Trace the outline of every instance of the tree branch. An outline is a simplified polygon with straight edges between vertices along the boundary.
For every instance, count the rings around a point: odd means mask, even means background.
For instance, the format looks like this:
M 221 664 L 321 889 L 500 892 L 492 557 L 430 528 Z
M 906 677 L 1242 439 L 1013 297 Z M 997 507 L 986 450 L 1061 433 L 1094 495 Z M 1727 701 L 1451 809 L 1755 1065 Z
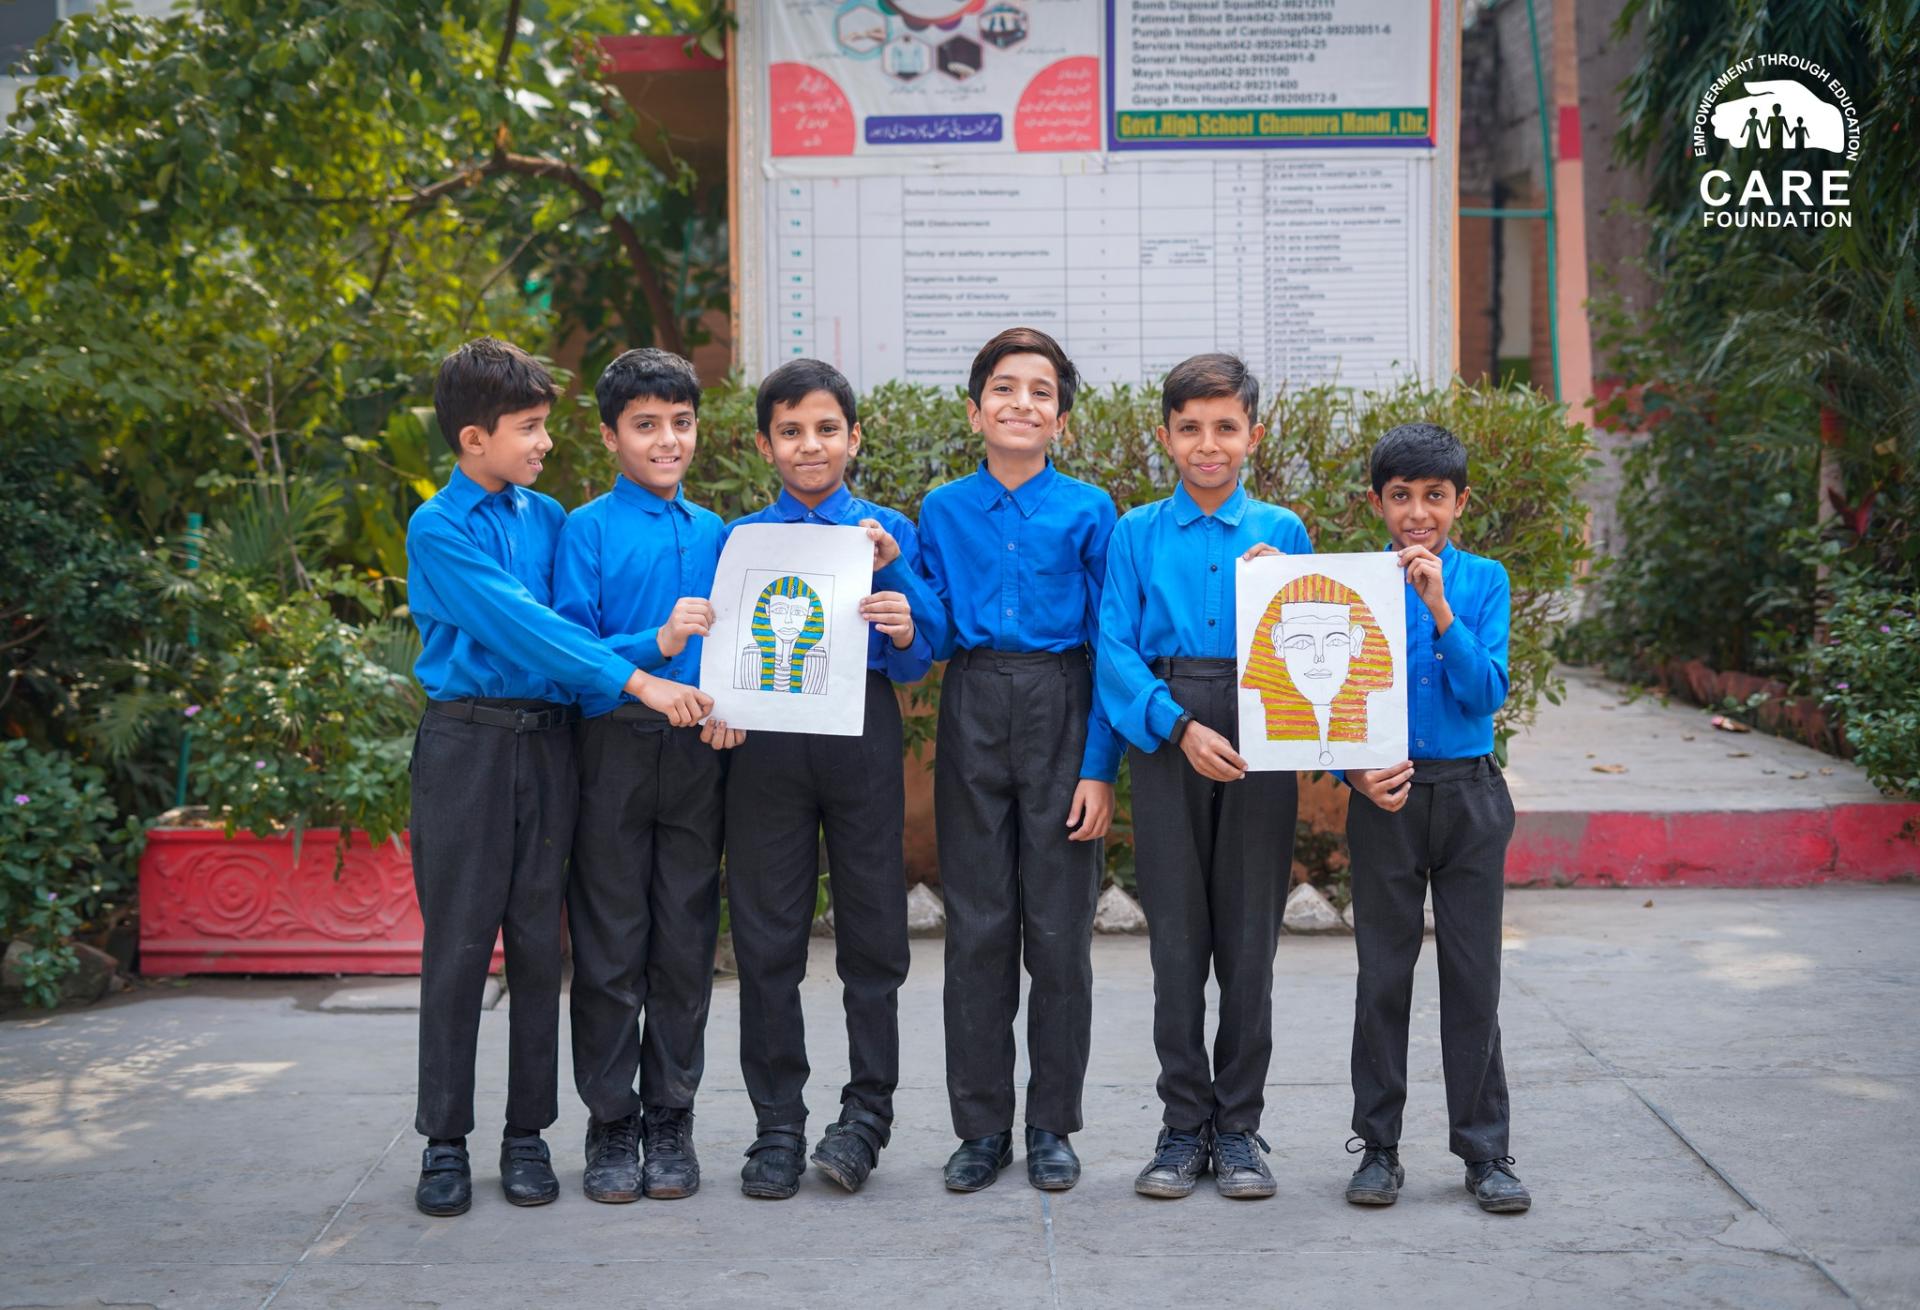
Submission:
M 504 86 L 512 51 L 517 35 L 517 28 L 522 0 L 510 0 L 503 33 L 502 42 L 497 55 L 494 79 L 497 86 Z

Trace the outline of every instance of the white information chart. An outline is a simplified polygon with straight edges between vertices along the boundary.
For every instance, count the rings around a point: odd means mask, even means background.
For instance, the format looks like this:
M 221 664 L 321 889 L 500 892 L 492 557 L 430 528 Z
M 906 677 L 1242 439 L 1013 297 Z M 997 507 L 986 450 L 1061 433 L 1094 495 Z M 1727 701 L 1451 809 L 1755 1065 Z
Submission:
M 767 365 L 805 356 L 826 359 L 864 388 L 887 378 L 942 384 L 960 382 L 981 343 L 1006 326 L 1026 323 L 1057 335 L 1091 382 L 1152 380 L 1189 354 L 1218 349 L 1241 354 L 1272 389 L 1333 381 L 1363 387 L 1435 371 L 1429 320 L 1430 244 L 1422 217 L 1431 205 L 1433 163 L 1427 154 L 1320 150 L 1116 159 L 1103 172 L 1068 175 L 929 175 L 772 179 L 767 187 L 771 299 Z

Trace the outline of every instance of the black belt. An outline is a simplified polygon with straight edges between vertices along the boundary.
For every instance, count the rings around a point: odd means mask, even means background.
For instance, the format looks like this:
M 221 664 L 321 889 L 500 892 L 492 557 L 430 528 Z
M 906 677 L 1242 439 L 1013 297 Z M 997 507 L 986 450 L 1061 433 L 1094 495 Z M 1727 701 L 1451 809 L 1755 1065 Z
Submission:
M 614 720 L 666 725 L 671 725 L 666 715 L 641 702 L 623 702 L 609 712 L 608 717 Z
M 581 716 L 576 705 L 563 705 L 545 701 L 486 698 L 468 698 L 459 700 L 427 702 L 430 710 L 459 721 L 509 729 L 517 733 L 546 731 L 569 726 Z
M 1231 678 L 1237 675 L 1237 663 L 1234 659 L 1187 657 L 1159 657 L 1151 661 L 1150 668 L 1157 678 L 1189 678 L 1208 679 Z
M 1498 767 L 1492 755 L 1458 759 L 1430 760 L 1413 760 L 1414 774 L 1411 781 L 1422 784 L 1448 783 L 1488 777 L 1497 773 Z
M 1086 647 L 1080 646 L 1067 651 L 1007 652 L 986 648 L 965 648 L 955 651 L 951 663 L 962 668 L 1008 673 L 1036 668 L 1054 668 L 1064 673 L 1088 669 L 1090 657 Z

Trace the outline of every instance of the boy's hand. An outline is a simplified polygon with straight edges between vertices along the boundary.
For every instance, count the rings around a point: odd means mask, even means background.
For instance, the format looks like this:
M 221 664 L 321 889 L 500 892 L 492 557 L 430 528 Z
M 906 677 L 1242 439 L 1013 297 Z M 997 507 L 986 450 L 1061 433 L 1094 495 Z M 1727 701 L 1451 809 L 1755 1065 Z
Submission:
M 681 597 L 676 601 L 667 621 L 658 628 L 656 640 L 662 655 L 672 658 L 684 651 L 689 638 L 693 636 L 707 637 L 715 617 L 713 607 L 707 599 L 696 597 Z
M 1393 813 L 1404 807 L 1410 795 L 1413 767 L 1409 760 L 1397 764 L 1373 770 L 1347 770 L 1345 777 L 1354 789 L 1383 812 Z
M 735 748 L 743 742 L 746 734 L 743 730 L 729 728 L 723 721 L 708 719 L 701 727 L 700 740 L 717 751 Z
M 692 687 L 637 671 L 625 688 L 642 703 L 665 715 L 673 726 L 683 727 L 696 725 L 712 711 L 712 697 Z M 637 685 L 634 679 L 644 679 Z
M 1258 543 L 1246 551 L 1240 558 L 1249 562 L 1260 557 L 1285 554 L 1277 548 L 1269 543 Z
M 1436 628 L 1436 637 L 1444 633 L 1453 620 L 1453 615 L 1444 593 L 1441 560 L 1428 547 L 1412 546 L 1399 551 L 1399 562 L 1406 571 L 1407 580 L 1433 616 Z
M 906 649 L 912 645 L 916 630 L 908 599 L 901 593 L 890 591 L 872 593 L 860 602 L 861 616 L 887 636 L 897 649 Z
M 859 521 L 859 525 L 865 528 L 874 548 L 873 567 L 876 573 L 900 557 L 901 552 L 897 542 L 876 519 L 867 518 Z
M 1114 785 L 1101 780 L 1084 778 L 1079 780 L 1074 791 L 1066 823 L 1069 841 L 1091 841 L 1104 837 L 1109 830 L 1114 809 Z
M 1224 735 L 1196 721 L 1189 723 L 1179 742 L 1179 746 L 1194 769 L 1203 776 L 1216 781 L 1229 782 L 1241 779 L 1247 771 L 1246 763 Z

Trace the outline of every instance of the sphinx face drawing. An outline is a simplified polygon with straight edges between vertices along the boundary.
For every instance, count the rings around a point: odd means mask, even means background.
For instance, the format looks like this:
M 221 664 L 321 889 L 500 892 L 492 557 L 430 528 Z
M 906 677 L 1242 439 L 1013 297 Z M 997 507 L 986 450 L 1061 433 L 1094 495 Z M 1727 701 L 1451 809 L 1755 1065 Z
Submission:
M 1315 706 L 1330 706 L 1347 682 L 1352 660 L 1364 642 L 1365 630 L 1353 621 L 1351 605 L 1305 601 L 1284 603 L 1271 633 L 1274 648 L 1281 654 L 1290 678 L 1302 697 Z

